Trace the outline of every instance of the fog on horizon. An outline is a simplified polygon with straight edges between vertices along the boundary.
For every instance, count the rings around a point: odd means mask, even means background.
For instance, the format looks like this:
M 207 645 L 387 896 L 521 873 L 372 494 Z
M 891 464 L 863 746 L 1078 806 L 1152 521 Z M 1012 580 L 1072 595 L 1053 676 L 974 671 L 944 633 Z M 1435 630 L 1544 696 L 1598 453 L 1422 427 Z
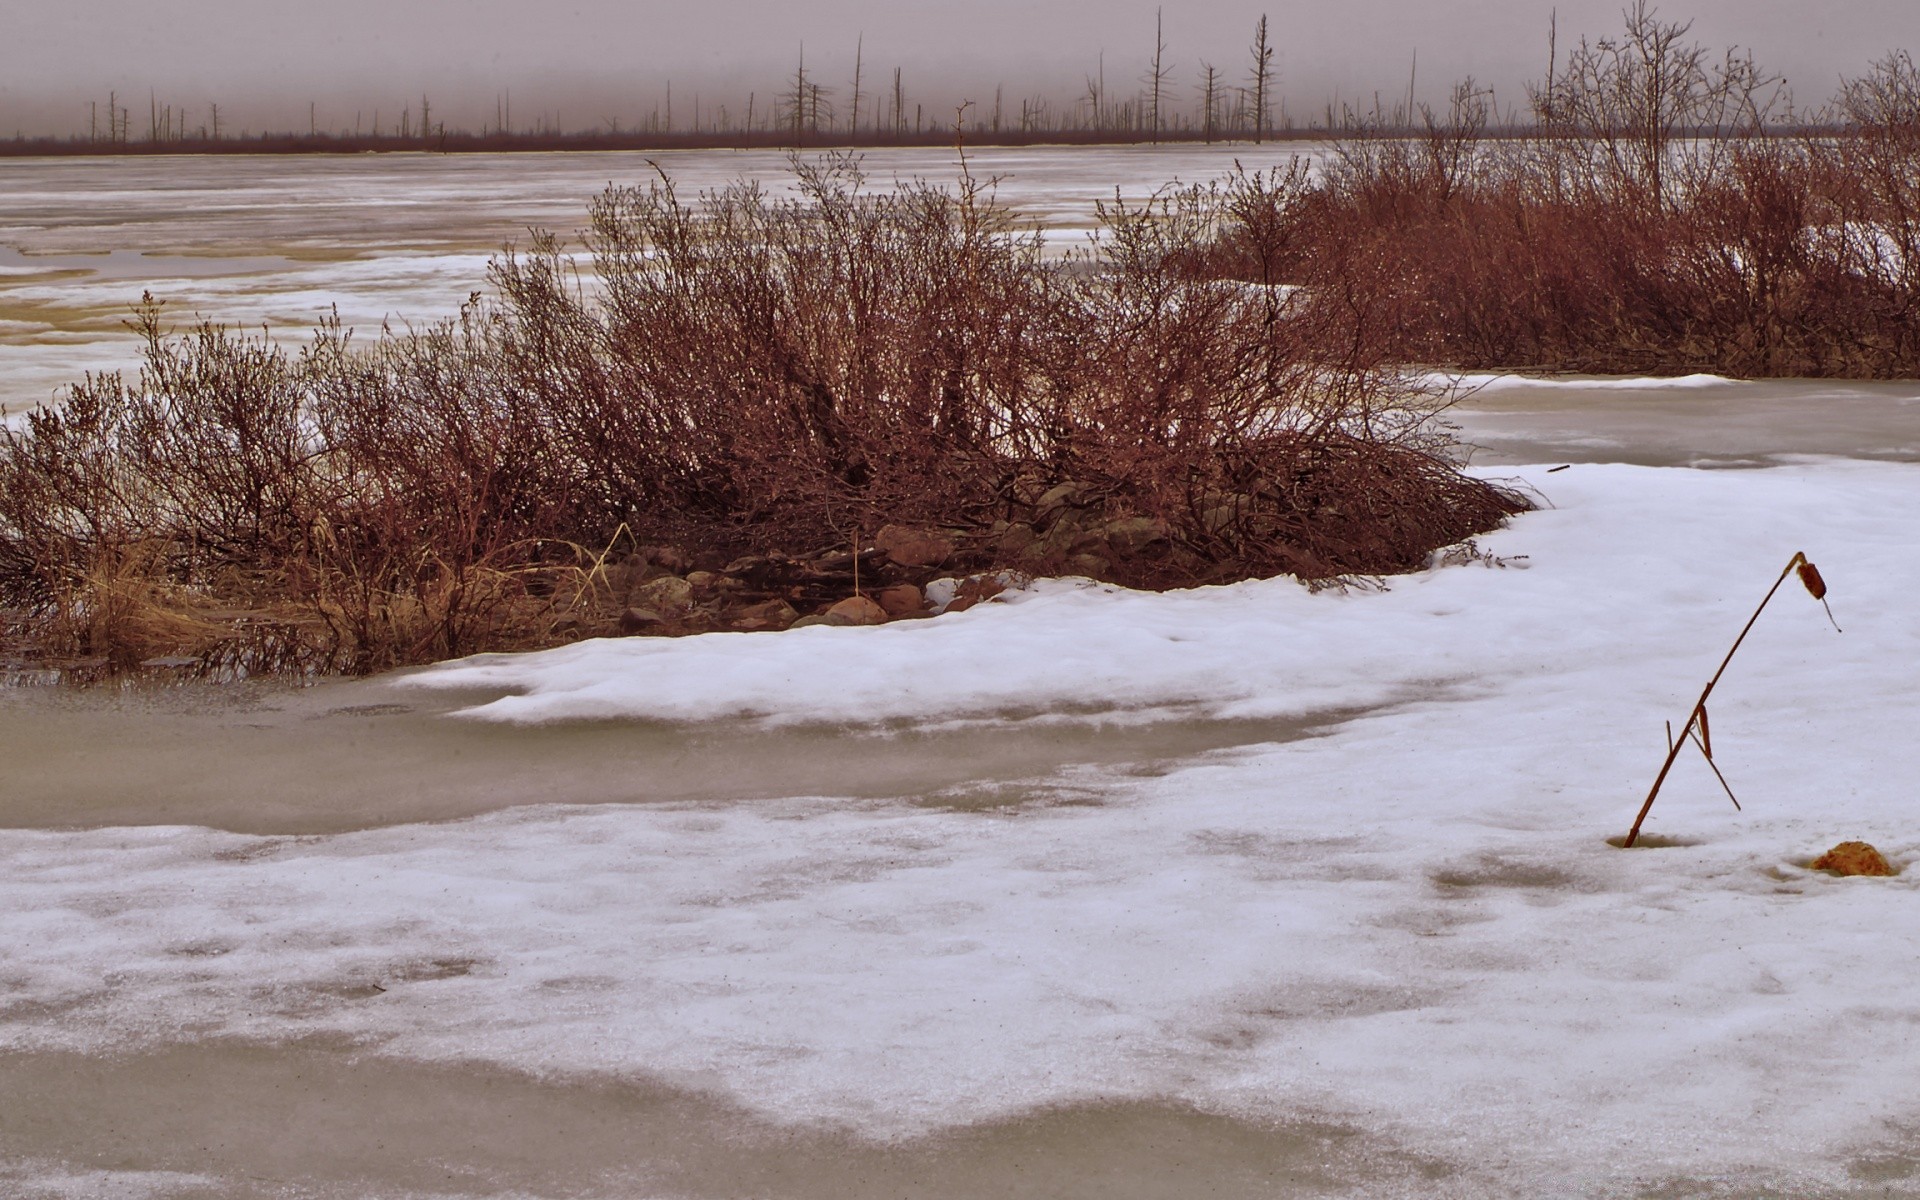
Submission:
M 491 123 L 510 92 L 515 127 L 546 119 L 570 130 L 632 123 L 672 102 L 677 125 L 691 119 L 693 105 L 767 105 L 790 78 L 803 44 L 810 74 L 844 106 L 851 91 L 856 41 L 863 45 L 863 89 L 889 87 L 898 66 L 909 103 L 924 105 L 931 122 L 962 98 L 989 103 L 997 86 L 1012 104 L 1030 96 L 1069 106 L 1103 67 L 1109 95 L 1127 95 L 1139 86 L 1152 53 L 1156 7 L 1162 7 L 1174 105 L 1190 105 L 1203 61 L 1236 86 L 1248 75 L 1250 34 L 1262 12 L 1270 16 L 1280 98 L 1296 118 L 1309 121 L 1335 95 L 1365 104 L 1375 91 L 1403 96 L 1416 58 L 1419 99 L 1435 103 L 1465 74 L 1493 86 L 1501 106 L 1524 104 L 1522 84 L 1545 73 L 1549 17 L 1557 10 L 1561 45 L 1619 30 L 1619 0 L 1463 0 L 1455 4 L 1378 0 L 1286 7 L 1258 0 L 1159 6 L 1148 0 L 1058 0 L 1037 4 L 982 0 L 968 6 L 853 0 L 792 4 L 755 0 L 673 5 L 602 0 L 407 0 L 334 0 L 330 4 L 177 0 L 164 7 L 121 0 L 0 0 L 0 134 L 84 134 L 90 105 L 117 91 L 138 136 L 146 127 L 149 96 L 204 124 L 207 104 L 218 103 L 229 130 L 306 129 L 310 111 L 320 129 L 351 129 L 431 97 L 437 119 L 457 128 Z M 1801 106 L 1824 102 L 1838 81 L 1896 49 L 1920 50 L 1920 5 L 1911 0 L 1839 0 L 1815 7 L 1783 0 L 1697 0 L 1661 6 L 1663 19 L 1694 20 L 1692 38 L 1716 49 L 1738 43 L 1788 80 Z

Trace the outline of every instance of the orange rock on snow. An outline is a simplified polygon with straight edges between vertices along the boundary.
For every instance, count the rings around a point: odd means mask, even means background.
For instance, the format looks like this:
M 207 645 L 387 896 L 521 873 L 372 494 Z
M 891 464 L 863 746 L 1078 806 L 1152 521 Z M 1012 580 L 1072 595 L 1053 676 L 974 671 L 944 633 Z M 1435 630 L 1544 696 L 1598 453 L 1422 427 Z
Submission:
M 1812 869 L 1837 872 L 1841 876 L 1890 876 L 1894 872 L 1885 858 L 1873 845 L 1860 841 L 1846 841 L 1837 845 L 1810 864 Z

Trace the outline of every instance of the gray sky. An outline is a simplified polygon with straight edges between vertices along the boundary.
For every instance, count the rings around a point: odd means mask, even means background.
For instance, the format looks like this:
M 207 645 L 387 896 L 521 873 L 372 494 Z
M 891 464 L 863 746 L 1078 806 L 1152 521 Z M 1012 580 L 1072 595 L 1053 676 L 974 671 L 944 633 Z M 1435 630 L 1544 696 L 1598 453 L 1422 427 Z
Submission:
M 1071 101 L 1103 52 L 1110 95 L 1130 89 L 1152 53 L 1153 0 L 973 0 L 965 4 L 863 0 L 681 0 L 165 0 L 0 0 L 0 134 L 84 131 L 87 101 L 117 89 L 144 131 L 148 90 L 203 119 L 207 102 L 219 102 L 231 128 L 304 128 L 311 100 L 323 126 L 350 127 L 379 107 L 384 122 L 425 91 L 448 124 L 471 126 L 492 118 L 497 94 L 511 88 L 516 126 L 547 110 L 570 128 L 636 119 L 660 105 L 672 79 L 676 120 L 684 124 L 697 91 L 705 105 L 743 106 L 749 89 L 766 105 L 804 41 L 810 69 L 846 103 L 856 36 L 864 34 L 869 85 L 901 66 L 910 98 L 938 113 L 962 96 L 989 101 L 997 83 L 1010 99 L 1034 94 Z M 1520 83 L 1543 73 L 1548 13 L 1557 7 L 1562 41 L 1617 30 L 1622 0 L 1321 0 L 1284 6 L 1269 0 L 1213 0 L 1165 7 L 1167 54 L 1184 104 L 1204 59 L 1236 81 L 1246 73 L 1248 35 L 1261 12 L 1270 13 L 1285 102 L 1296 116 L 1318 112 L 1336 89 L 1345 97 L 1403 93 L 1416 50 L 1422 99 L 1437 100 L 1453 80 L 1468 73 L 1494 85 L 1502 103 L 1521 101 Z M 1693 37 L 1713 47 L 1740 43 L 1790 81 L 1801 104 L 1826 99 L 1838 78 L 1899 47 L 1920 52 L 1920 0 L 1695 0 L 1664 5 L 1663 16 L 1694 19 Z

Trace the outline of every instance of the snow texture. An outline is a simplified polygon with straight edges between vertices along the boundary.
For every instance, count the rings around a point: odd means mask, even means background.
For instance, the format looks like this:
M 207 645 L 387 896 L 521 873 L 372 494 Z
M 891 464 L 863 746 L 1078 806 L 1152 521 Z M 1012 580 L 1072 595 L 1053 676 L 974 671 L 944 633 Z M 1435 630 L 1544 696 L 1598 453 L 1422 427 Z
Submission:
M 1664 377 L 1551 377 L 1545 378 L 1504 374 L 1456 373 L 1431 373 L 1427 378 L 1434 386 L 1464 393 L 1493 393 L 1516 390 L 1623 391 L 1645 391 L 1716 387 L 1742 382 L 1725 376 L 1703 373 Z
M 112 1049 L 206 1037 L 350 1036 L 382 1055 L 501 1063 L 551 1073 L 649 1076 L 720 1092 L 780 1122 L 834 1122 L 885 1138 L 1088 1098 L 1171 1098 L 1258 1118 L 1312 1112 L 1382 1131 L 1517 1195 L 1598 1194 L 1659 1172 L 1769 1180 L 1792 1191 L 1847 1183 L 1842 1163 L 1919 1113 L 1920 960 L 1906 950 L 1920 871 L 1881 880 L 1829 878 L 1802 865 L 1840 839 L 1866 838 L 1901 866 L 1916 860 L 1912 670 L 1920 657 L 1919 467 L 1824 459 L 1744 472 L 1601 465 L 1517 472 L 1550 503 L 1481 541 L 1508 569 L 1479 560 L 1391 581 L 1390 591 L 1311 594 L 1285 579 L 1155 596 L 1062 582 L 945 618 L 882 627 L 600 642 L 540 654 L 473 659 L 419 674 L 417 685 L 508 690 L 468 719 L 819 722 L 846 726 L 846 753 L 903 725 L 1321 715 L 1338 722 L 1320 736 L 1202 755 L 1155 776 L 1088 768 L 1033 782 L 1027 803 L 983 811 L 808 796 L 727 806 L 523 807 L 476 819 L 308 838 L 261 838 L 190 828 L 0 832 L 0 1048 Z M 1792 552 L 1818 561 L 1844 633 L 1789 579 L 1714 695 L 1714 751 L 1747 808 L 1736 814 L 1696 755 L 1682 759 L 1648 825 L 1660 848 L 1615 850 L 1665 751 L 1662 721 L 1677 721 Z

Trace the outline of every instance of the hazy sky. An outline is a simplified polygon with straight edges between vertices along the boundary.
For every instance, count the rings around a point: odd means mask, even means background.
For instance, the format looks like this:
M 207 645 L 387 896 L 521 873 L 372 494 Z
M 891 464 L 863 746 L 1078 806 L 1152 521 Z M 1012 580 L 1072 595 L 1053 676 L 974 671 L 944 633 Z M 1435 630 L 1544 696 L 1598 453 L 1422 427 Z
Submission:
M 751 88 L 765 105 L 804 42 L 810 67 L 845 103 L 856 37 L 863 34 L 869 83 L 900 65 L 910 97 L 939 112 L 961 95 L 989 101 L 996 83 L 1008 94 L 1072 99 L 1104 50 L 1109 94 L 1129 89 L 1152 54 L 1153 0 L 972 0 L 968 3 L 868 0 L 680 0 L 31 0 L 0 0 L 0 132 L 67 132 L 85 127 L 87 102 L 115 89 L 134 100 L 136 130 L 144 130 L 148 92 L 195 113 L 218 101 L 232 128 L 305 127 L 310 100 L 323 126 L 346 127 L 378 106 L 389 116 L 427 91 L 447 123 L 472 125 L 493 116 L 496 95 L 512 88 L 516 124 L 555 110 L 568 128 L 633 120 L 660 104 L 672 79 L 676 119 L 684 123 L 696 91 L 706 104 L 742 105 Z M 1520 83 L 1543 73 L 1548 15 L 1557 6 L 1562 41 L 1619 27 L 1621 0 L 1208 0 L 1164 6 L 1169 60 L 1184 96 L 1205 59 L 1236 80 L 1246 72 L 1248 36 L 1260 13 L 1270 13 L 1285 99 L 1294 113 L 1317 112 L 1336 88 L 1345 96 L 1402 92 L 1416 50 L 1422 98 L 1438 99 L 1452 80 L 1469 73 L 1495 86 L 1502 103 L 1521 101 Z M 1739 42 L 1790 80 L 1801 103 L 1827 98 L 1836 79 L 1899 47 L 1920 52 L 1920 0 L 1694 0 L 1664 5 L 1663 16 L 1694 18 L 1694 37 L 1715 47 Z

